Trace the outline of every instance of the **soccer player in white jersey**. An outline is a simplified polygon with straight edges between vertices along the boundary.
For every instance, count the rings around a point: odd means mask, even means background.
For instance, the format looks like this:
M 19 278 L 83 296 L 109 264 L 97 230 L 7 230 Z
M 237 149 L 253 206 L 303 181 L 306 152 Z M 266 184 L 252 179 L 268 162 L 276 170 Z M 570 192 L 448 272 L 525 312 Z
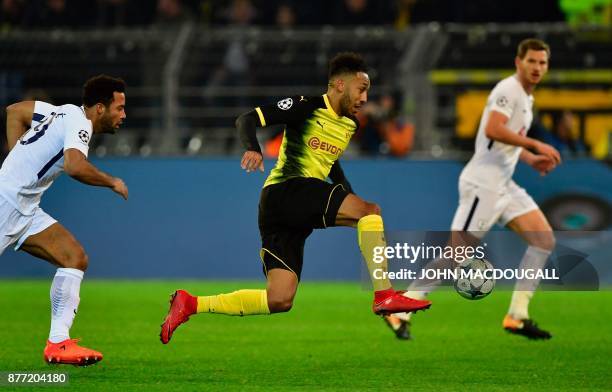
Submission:
M 530 196 L 511 179 L 519 158 L 544 176 L 560 163 L 560 153 L 551 146 L 525 135 L 532 122 L 533 90 L 547 72 L 550 50 L 547 44 L 537 39 L 526 39 L 519 44 L 515 61 L 516 73 L 500 81 L 490 93 L 480 123 L 476 140 L 475 153 L 462 172 L 459 179 L 459 203 L 451 227 L 452 232 L 451 245 L 475 243 L 485 235 L 495 223 L 506 226 L 520 235 L 527 243 L 527 249 L 522 259 L 520 268 L 543 268 L 555 245 L 555 239 L 550 225 L 542 212 Z M 533 339 L 550 339 L 550 333 L 541 329 L 533 322 L 528 313 L 528 304 L 539 282 L 535 280 L 516 282 L 509 310 L 503 321 L 503 326 L 507 331 Z M 399 339 L 410 339 L 410 314 L 396 314 L 384 318 Z M 413 298 L 423 299 L 440 281 L 412 281 L 406 295 Z M 429 263 L 428 268 L 448 268 L 454 263 L 439 259 Z
M 115 133 L 125 118 L 125 85 L 122 80 L 99 74 L 87 81 L 83 89 L 83 106 L 70 105 L 55 106 L 39 101 L 23 101 L 7 107 L 7 138 L 10 151 L 0 170 L 0 255 L 9 245 L 45 260 L 58 267 L 51 288 L 51 324 L 49 337 L 44 352 L 44 360 L 50 363 L 85 365 L 96 363 L 102 359 L 102 353 L 77 345 L 77 339 L 70 339 L 69 331 L 78 308 L 80 285 L 88 263 L 88 258 L 83 248 L 71 233 L 39 207 L 42 194 L 63 171 L 84 184 L 107 187 L 127 200 L 128 189 L 122 180 L 100 171 L 87 160 L 89 144 L 92 134 Z

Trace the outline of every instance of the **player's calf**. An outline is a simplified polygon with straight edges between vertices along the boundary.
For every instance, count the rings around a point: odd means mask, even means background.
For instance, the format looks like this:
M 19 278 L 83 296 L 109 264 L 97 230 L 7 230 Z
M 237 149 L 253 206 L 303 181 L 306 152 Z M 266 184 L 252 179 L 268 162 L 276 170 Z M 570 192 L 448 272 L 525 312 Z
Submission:
M 291 310 L 298 285 L 298 280 L 296 274 L 288 270 L 280 268 L 274 268 L 269 270 L 267 276 L 268 283 L 266 293 L 267 305 L 270 313 L 276 313 L 287 312 Z

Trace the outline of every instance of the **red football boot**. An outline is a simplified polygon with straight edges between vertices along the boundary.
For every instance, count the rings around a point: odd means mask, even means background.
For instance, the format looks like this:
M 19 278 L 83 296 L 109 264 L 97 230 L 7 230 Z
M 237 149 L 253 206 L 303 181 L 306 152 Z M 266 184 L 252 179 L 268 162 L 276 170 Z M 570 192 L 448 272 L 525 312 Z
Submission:
M 169 311 L 161 327 L 160 339 L 163 344 L 167 344 L 170 340 L 174 332 L 179 325 L 188 321 L 190 315 L 197 313 L 197 298 L 193 296 L 186 291 L 182 290 L 177 290 L 171 297 Z
M 405 291 L 396 291 L 391 288 L 384 290 L 376 291 L 373 303 L 373 312 L 378 315 L 385 315 L 404 312 L 408 313 L 417 311 L 427 309 L 431 306 L 431 302 L 426 300 L 418 300 L 404 296 Z
M 81 366 L 87 366 L 98 362 L 102 360 L 103 356 L 100 352 L 87 348 L 79 346 L 77 343 L 80 339 L 67 339 L 58 343 L 53 343 L 48 341 L 43 353 L 45 361 L 50 364 L 69 364 Z

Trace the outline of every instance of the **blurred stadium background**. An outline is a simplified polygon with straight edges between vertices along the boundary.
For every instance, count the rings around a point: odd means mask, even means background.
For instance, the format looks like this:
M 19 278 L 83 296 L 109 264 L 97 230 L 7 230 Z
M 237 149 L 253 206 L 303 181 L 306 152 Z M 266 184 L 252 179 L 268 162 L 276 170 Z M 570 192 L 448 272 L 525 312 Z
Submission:
M 237 115 L 255 106 L 291 94 L 320 94 L 325 85 L 328 60 L 338 51 L 351 50 L 362 52 L 372 68 L 373 85 L 366 124 L 346 158 L 379 155 L 413 158 L 462 158 L 469 155 L 485 95 L 500 78 L 513 72 L 513 58 L 518 41 L 533 36 L 544 39 L 552 46 L 551 71 L 535 97 L 539 115 L 532 131 L 542 138 L 554 140 L 569 157 L 609 158 L 612 115 L 612 47 L 610 33 L 611 4 L 609 0 L 513 1 L 503 5 L 484 0 L 464 1 L 414 0 L 382 1 L 362 0 L 308 1 L 308 6 L 298 1 L 130 0 L 102 0 L 91 2 L 64 0 L 4 0 L 0 16 L 0 103 L 3 107 L 19 99 L 35 97 L 57 103 L 78 102 L 82 82 L 93 74 L 103 72 L 124 77 L 129 86 L 129 121 L 119 137 L 94 140 L 93 151 L 96 156 L 173 156 L 182 155 L 219 156 L 239 154 L 232 123 Z M 274 129 L 263 137 L 269 155 L 275 155 Z
M 126 205 L 104 191 L 81 186 L 63 177 L 44 198 L 43 206 L 77 235 L 92 257 L 91 276 L 139 276 L 259 277 L 256 207 L 263 176 L 242 174 L 236 162 L 241 152 L 233 123 L 238 114 L 289 95 L 317 95 L 325 91 L 327 63 L 336 52 L 350 50 L 361 52 L 371 67 L 373 83 L 369 103 L 360 117 L 363 126 L 343 158 L 345 169 L 358 194 L 382 204 L 387 228 L 398 230 L 447 230 L 457 203 L 457 175 L 473 150 L 473 142 L 486 95 L 498 80 L 512 73 L 516 44 L 528 36 L 544 39 L 552 48 L 550 73 L 535 93 L 537 117 L 529 134 L 552 144 L 563 152 L 564 164 L 543 180 L 521 165 L 516 176 L 543 207 L 556 230 L 603 230 L 611 223 L 612 177 L 609 166 L 612 149 L 612 39 L 610 0 L 516 1 L 500 4 L 482 0 L 469 1 L 409 0 L 387 1 L 347 0 L 299 2 L 295 1 L 101 0 L 94 2 L 63 0 L 4 0 L 0 20 L 0 105 L 33 98 L 57 104 L 79 102 L 82 82 L 98 72 L 123 77 L 128 84 L 126 124 L 117 135 L 93 138 L 90 155 L 100 166 L 127 180 L 132 198 Z M 356 278 L 359 255 L 350 232 L 339 229 L 315 234 L 307 250 L 306 276 L 324 279 Z M 50 268 L 9 251 L 2 257 L 14 262 L 0 275 L 47 275 Z M 277 153 L 282 129 L 266 128 L 259 133 L 266 156 L 272 160 Z M 179 257 L 182 261 L 168 271 L 162 261 Z M 208 266 L 205 259 L 228 259 L 224 266 Z M 146 243 L 128 234 L 139 233 Z

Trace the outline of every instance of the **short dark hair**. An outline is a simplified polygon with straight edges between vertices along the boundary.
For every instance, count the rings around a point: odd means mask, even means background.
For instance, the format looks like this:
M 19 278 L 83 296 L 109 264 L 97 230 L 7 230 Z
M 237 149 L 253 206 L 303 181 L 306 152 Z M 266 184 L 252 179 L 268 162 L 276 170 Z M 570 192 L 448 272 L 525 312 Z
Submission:
M 330 61 L 328 77 L 328 80 L 330 80 L 335 76 L 346 73 L 367 72 L 367 66 L 362 56 L 359 54 L 352 52 L 343 52 L 338 54 Z
M 101 103 L 108 107 L 114 98 L 114 92 L 125 93 L 125 83 L 122 79 L 113 77 L 103 74 L 92 77 L 86 81 L 83 87 L 83 91 L 82 102 L 85 107 L 90 107 L 96 105 L 97 103 Z
M 543 50 L 547 52 L 547 56 L 549 59 L 551 54 L 550 51 L 550 46 L 543 41 L 539 39 L 532 38 L 528 38 L 520 42 L 517 49 L 517 55 L 520 59 L 524 59 L 526 55 L 528 50 L 542 51 Z

